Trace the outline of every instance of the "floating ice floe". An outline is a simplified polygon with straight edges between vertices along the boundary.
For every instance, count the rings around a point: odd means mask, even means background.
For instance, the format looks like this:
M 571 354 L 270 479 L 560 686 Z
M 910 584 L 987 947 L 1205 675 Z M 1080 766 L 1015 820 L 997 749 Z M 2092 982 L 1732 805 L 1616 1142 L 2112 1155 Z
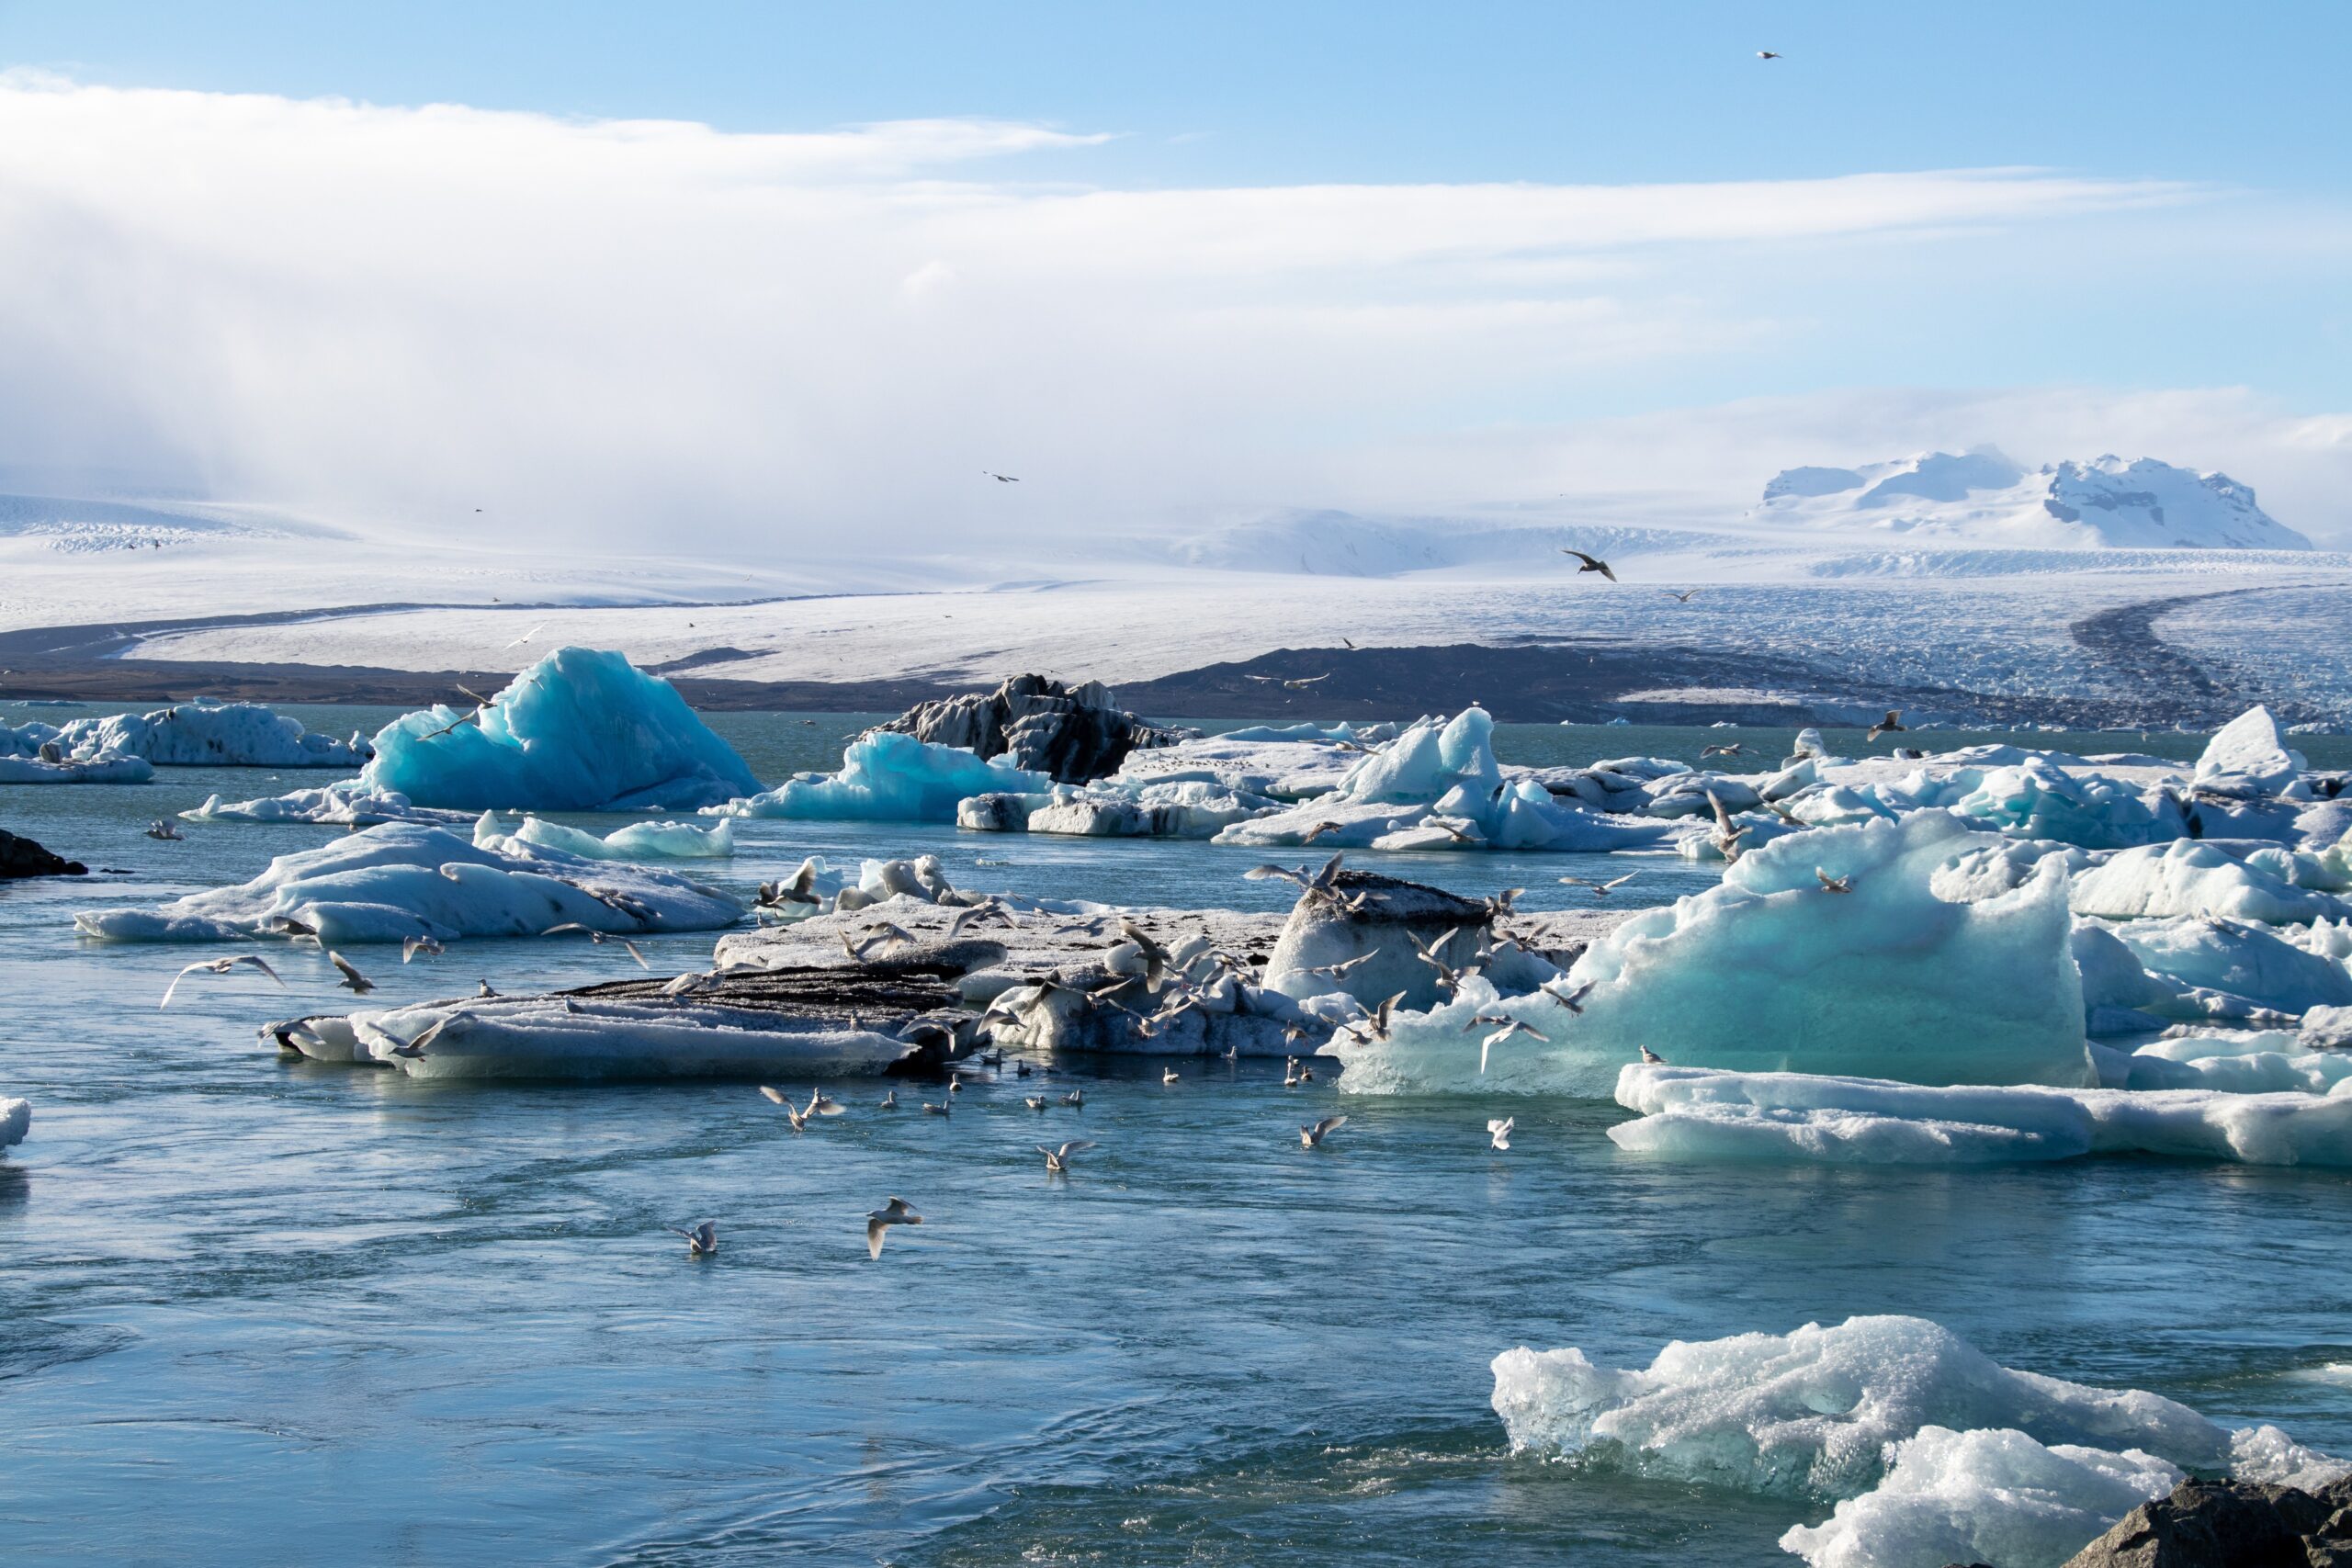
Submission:
M 1576 1009 L 1549 991 L 1502 998 L 1482 979 L 1470 982 L 1445 1008 L 1391 1020 L 1388 1040 L 1344 1037 L 1323 1049 L 1347 1064 L 1342 1088 L 1349 1092 L 1500 1089 L 1606 1096 L 1645 1044 L 1682 1064 L 1756 1070 L 1866 1074 L 1914 1082 L 2086 1085 L 2097 1080 L 2085 1043 L 2082 979 L 2071 950 L 2064 857 L 2031 862 L 2018 886 L 1937 876 L 1972 850 L 2003 844 L 1939 811 L 1781 838 L 1735 863 L 1716 887 L 1633 916 L 1590 945 L 1555 988 L 1578 997 Z M 1546 1039 L 1515 1039 L 1490 1054 L 1482 1075 L 1480 1040 L 1464 1027 L 1473 1013 L 1494 1008 L 1521 1020 Z
M 2214 733 L 2195 767 L 2196 783 L 2207 788 L 2245 790 L 2249 792 L 2278 793 L 2290 787 L 2308 765 L 2305 756 L 2284 746 L 2274 718 L 2266 706 L 2257 705 Z
M 40 757 L 0 756 L 0 784 L 147 784 L 153 779 L 153 766 L 142 758 L 104 754 L 85 761 L 47 760 Z
M 1615 1097 L 1642 1118 L 1609 1129 L 1611 1140 L 1633 1152 L 1687 1158 L 1820 1161 L 1827 1163 L 1957 1165 L 2059 1159 L 2098 1154 L 2140 1153 L 2257 1165 L 2352 1166 L 2352 1088 L 2330 1067 L 2310 1069 L 2331 1082 L 2327 1092 L 2231 1092 L 2222 1089 L 2062 1089 L 2036 1086 L 1925 1086 L 1882 1079 L 1787 1072 L 1728 1072 L 1695 1067 L 1635 1064 L 1622 1068 Z
M 1381 750 L 1360 758 L 1332 790 L 1287 811 L 1235 824 L 1217 834 L 1216 842 L 1267 847 L 1315 844 L 1329 849 L 1367 847 L 1383 850 L 1545 849 L 1573 852 L 1611 851 L 1660 845 L 1671 831 L 1664 822 L 1628 822 L 1560 799 L 1530 776 L 1506 780 L 1491 750 L 1492 718 L 1473 706 L 1446 723 L 1424 718 Z
M 980 831 L 1016 831 L 1065 836 L 1209 839 L 1230 825 L 1282 810 L 1280 804 L 1265 796 L 1234 793 L 1204 782 L 1190 780 L 1136 787 L 1057 785 L 1046 795 L 991 794 L 970 796 L 957 804 L 957 826 Z
M 1322 795 L 1338 785 L 1372 749 L 1394 740 L 1399 732 L 1396 724 L 1357 727 L 1342 723 L 1326 727 L 1305 724 L 1284 727 L 1255 726 L 1128 754 L 1111 782 L 1120 786 L 1138 789 L 1159 784 L 1198 783 L 1230 793 L 1294 801 Z
M 198 807 L 180 813 L 182 819 L 202 822 L 253 823 L 292 822 L 360 828 L 392 821 L 461 823 L 473 819 L 467 811 L 417 807 L 399 792 L 365 790 L 354 780 L 242 802 L 227 802 L 216 792 Z
M 30 1103 L 27 1100 L 0 1097 L 0 1152 L 23 1141 L 28 1134 L 32 1111 Z
M 1053 790 L 1052 779 L 998 761 L 984 761 L 967 750 L 927 743 L 903 733 L 874 730 L 852 742 L 844 750 L 842 769 L 832 774 L 801 773 L 771 790 L 706 807 L 706 814 L 743 818 L 932 822 L 956 822 L 959 802 L 972 796 L 992 794 L 1043 795 Z
M 258 704 L 195 701 L 140 715 L 125 714 L 78 719 L 59 728 L 35 723 L 14 728 L 0 725 L 0 756 L 39 757 L 43 744 L 54 745 L 68 761 L 88 761 L 109 757 L 136 757 L 160 766 L 357 767 L 372 754 L 367 743 L 356 734 L 346 741 L 309 730 L 298 720 Z
M 475 825 L 473 837 L 476 846 L 500 852 L 514 852 L 526 847 L 553 850 L 585 859 L 647 862 L 729 858 L 736 852 L 731 823 L 724 818 L 707 828 L 683 821 L 646 821 L 630 824 L 604 836 L 526 814 L 511 830 L 502 825 L 494 813 L 485 812 Z
M 1940 1325 L 1917 1317 L 1881 1316 L 1665 1347 L 1647 1369 L 1600 1366 L 1577 1350 L 1511 1349 L 1495 1359 L 1493 1404 L 1515 1450 L 1552 1454 L 1658 1478 L 1838 1505 L 1823 1524 L 1792 1528 L 1781 1543 L 1819 1568 L 1934 1568 L 1948 1562 L 1989 1561 L 2013 1568 L 2053 1568 L 2141 1502 L 2168 1491 L 2189 1469 L 2282 1484 L 2320 1485 L 2352 1470 L 2266 1426 L 2228 1430 L 2185 1405 L 2143 1391 L 2101 1389 L 2002 1366 Z
M 401 941 L 423 934 L 444 940 L 535 935 L 569 921 L 620 934 L 720 929 L 741 918 L 745 906 L 730 895 L 666 871 L 581 857 L 529 844 L 501 852 L 480 848 L 461 834 L 439 827 L 397 823 L 368 828 L 313 849 L 277 857 L 250 883 L 196 893 L 150 910 L 109 909 L 76 913 L 75 927 L 85 935 L 116 942 L 229 941 L 292 933 L 285 921 L 300 922 L 329 945 Z
M 417 806 L 467 809 L 613 811 L 700 808 L 756 792 L 759 784 L 732 748 L 707 728 L 668 682 L 639 671 L 618 653 L 564 647 L 521 672 L 478 714 L 442 706 L 401 716 L 375 736 L 376 753 L 357 783 L 366 793 L 398 793 Z

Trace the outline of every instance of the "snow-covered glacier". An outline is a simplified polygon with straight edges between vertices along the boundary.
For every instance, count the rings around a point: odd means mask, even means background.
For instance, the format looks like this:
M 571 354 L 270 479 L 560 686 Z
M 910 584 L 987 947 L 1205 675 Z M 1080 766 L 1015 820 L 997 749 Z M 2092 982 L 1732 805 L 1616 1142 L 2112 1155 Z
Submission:
M 1934 452 L 1849 468 L 1811 467 L 1783 470 L 1770 481 L 1749 520 L 1822 532 L 1879 534 L 1923 542 L 2052 549 L 2148 548 L 2312 549 L 2311 540 L 2263 513 L 2251 488 L 2219 472 L 2199 472 L 2146 457 L 2128 461 L 2109 454 L 2086 461 L 2066 460 L 2030 469 L 1988 448 L 1963 454 Z
M 668 682 L 637 669 L 618 653 L 565 647 L 537 661 L 476 712 L 442 706 L 401 716 L 374 737 L 376 754 L 358 776 L 361 791 L 401 795 L 417 807 L 483 810 L 590 810 L 695 809 L 757 793 L 758 782 L 735 750 L 707 728 Z

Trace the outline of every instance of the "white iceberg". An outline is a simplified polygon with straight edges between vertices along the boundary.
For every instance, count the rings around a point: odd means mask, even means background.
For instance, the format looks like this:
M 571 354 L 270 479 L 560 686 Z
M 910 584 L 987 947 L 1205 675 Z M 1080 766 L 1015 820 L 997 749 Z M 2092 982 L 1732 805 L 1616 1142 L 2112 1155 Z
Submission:
M 478 847 L 507 854 L 527 847 L 552 850 L 584 859 L 648 862 L 729 858 L 736 852 L 731 823 L 724 818 L 707 828 L 682 821 L 651 820 L 630 824 L 603 836 L 526 814 L 511 830 L 503 827 L 493 813 L 485 812 L 475 825 L 473 839 Z
M 104 755 L 82 761 L 0 756 L 0 784 L 145 784 L 153 781 L 153 767 L 141 757 Z
M 2352 923 L 2317 920 L 2307 926 L 2269 927 L 2201 916 L 2127 920 L 2106 927 L 2149 975 L 2174 992 L 2169 1002 L 2141 1004 L 2150 1011 L 2182 1020 L 2211 1019 L 2265 1022 L 2302 1014 L 2316 1007 L 2352 1005 Z
M 1257 726 L 1182 740 L 1171 746 L 1130 752 L 1110 782 L 1128 788 L 1192 781 L 1233 793 L 1295 801 L 1322 795 L 1338 785 L 1371 749 L 1395 739 L 1398 732 L 1395 724 L 1356 728 L 1343 723 L 1326 728 L 1306 724 L 1285 727 Z
M 2063 856 L 2033 862 L 2020 886 L 1937 878 L 1971 851 L 2004 843 L 1939 811 L 1781 838 L 1734 863 L 1715 888 L 1634 915 L 1592 944 L 1571 967 L 1565 987 L 1590 987 L 1576 1011 L 1546 991 L 1498 1003 L 1547 1039 L 1542 1044 L 1519 1038 L 1492 1053 L 1482 1075 L 1478 1035 L 1464 1031 L 1470 1013 L 1496 1000 L 1475 981 L 1448 1007 L 1392 1021 L 1387 1042 L 1349 1036 L 1323 1048 L 1346 1063 L 1344 1092 L 1499 1089 L 1606 1096 L 1644 1044 L 1677 1063 L 1755 1070 L 1864 1074 L 1920 1083 L 2086 1084 L 2097 1081 L 2085 1042 L 2082 981 L 2072 950 Z
M 1280 804 L 1267 797 L 1232 792 L 1203 781 L 1188 780 L 1126 787 L 1113 785 L 1057 785 L 1046 795 L 993 794 L 967 797 L 957 804 L 956 824 L 970 830 L 1017 831 L 1063 836 L 1208 839 L 1232 824 L 1281 810 Z
M 1892 1445 L 1886 1475 L 1874 1489 L 1838 1504 L 1832 1517 L 1819 1526 L 1792 1526 L 1779 1543 L 1815 1568 L 1938 1568 L 1958 1562 L 1998 1563 L 2003 1568 L 2056 1568 L 2142 1503 L 2168 1495 L 2186 1476 L 2181 1468 L 2137 1448 L 2118 1451 L 2073 1444 L 2044 1445 L 2018 1430 L 2000 1428 L 1957 1431 L 1932 1424 Z
M 23 1141 L 28 1133 L 31 1122 L 32 1107 L 27 1100 L 0 1097 L 0 1150 L 5 1150 Z
M 398 793 L 418 806 L 468 809 L 614 811 L 698 808 L 756 792 L 759 784 L 732 748 L 709 730 L 666 682 L 639 671 L 618 653 L 564 647 L 521 672 L 469 722 L 465 712 L 446 707 L 403 716 L 375 736 L 376 756 L 359 774 L 359 788 L 369 793 Z
M 833 774 L 801 773 L 774 789 L 705 808 L 707 814 L 742 818 L 933 822 L 956 822 L 959 804 L 968 797 L 989 794 L 1047 795 L 1054 782 L 1045 774 L 1024 771 L 1000 760 L 983 761 L 968 750 L 928 743 L 897 731 L 873 731 L 852 742 L 844 750 L 842 769 Z
M 2228 781 L 2273 794 L 2291 784 L 2308 764 L 2303 755 L 2284 746 L 2275 719 L 2267 707 L 2257 705 L 2214 733 L 2194 769 L 2199 784 L 2208 785 Z
M 2275 848 L 2239 860 L 2214 844 L 2178 839 L 2171 843 L 2121 851 L 2074 876 L 2070 902 L 2075 913 L 2115 919 L 2194 916 L 2212 916 L 2272 924 L 2292 924 L 2352 916 L 2352 900 L 2290 883 L 2275 867 L 2294 874 L 2294 857 Z M 2320 857 L 2305 856 L 2316 865 Z
M 2254 1165 L 2352 1166 L 2352 1096 L 2340 1077 L 2328 1092 L 2227 1092 L 2216 1089 L 2059 1089 L 2038 1086 L 1925 1086 L 1882 1079 L 1787 1072 L 1728 1072 L 1697 1067 L 1634 1064 L 1622 1069 L 1615 1098 L 1641 1117 L 1609 1129 L 1611 1140 L 1630 1151 L 1678 1158 L 1821 1161 L 1829 1163 L 1961 1165 L 2140 1153 Z
M 570 921 L 617 934 L 716 930 L 741 919 L 745 906 L 730 895 L 669 872 L 581 857 L 526 844 L 506 852 L 483 849 L 448 829 L 395 822 L 360 830 L 317 848 L 278 857 L 249 883 L 195 893 L 151 910 L 110 909 L 76 913 L 75 927 L 88 937 L 124 942 L 230 941 L 288 934 L 285 920 L 300 922 L 329 946 L 399 942 L 421 934 L 443 940 L 536 935 Z
M 298 720 L 258 704 L 194 701 L 141 715 L 124 714 L 77 719 L 59 728 L 34 723 L 13 729 L 0 725 L 0 756 L 38 756 L 42 743 L 54 744 L 68 761 L 90 761 L 103 757 L 131 756 L 160 766 L 357 767 L 368 760 L 371 750 L 356 734 L 348 741 L 309 730 Z
M 227 802 L 216 792 L 198 807 L 178 814 L 190 821 L 263 823 L 293 822 L 361 828 L 393 821 L 461 823 L 471 819 L 469 812 L 416 807 L 398 792 L 364 790 L 356 780 L 240 802 Z

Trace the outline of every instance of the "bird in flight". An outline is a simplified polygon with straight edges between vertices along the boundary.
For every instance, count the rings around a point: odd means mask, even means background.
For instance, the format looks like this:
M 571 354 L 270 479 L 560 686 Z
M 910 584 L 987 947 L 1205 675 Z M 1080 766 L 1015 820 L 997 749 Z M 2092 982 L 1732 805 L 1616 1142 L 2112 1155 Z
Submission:
M 506 644 L 505 648 L 510 649 L 529 643 L 538 633 L 547 628 L 544 623 L 535 626 L 526 633 Z
M 1515 1117 L 1487 1121 L 1487 1129 L 1491 1138 L 1491 1146 L 1498 1151 L 1507 1151 L 1510 1148 L 1510 1136 L 1515 1126 Z
M 1302 1124 L 1299 1130 L 1302 1148 L 1317 1149 L 1326 1138 L 1346 1123 L 1349 1118 L 1343 1114 L 1325 1118 L 1312 1124 Z
M 1760 60 L 1775 60 L 1784 58 L 1780 52 L 1765 50 L 1757 51 L 1757 57 Z
M 714 1256 L 718 1248 L 715 1222 L 706 1221 L 690 1230 L 677 1227 L 668 1227 L 673 1233 L 684 1237 L 688 1243 L 690 1257 L 700 1258 Z
M 1866 736 L 1866 743 L 1874 741 L 1883 734 L 1905 732 L 1907 728 L 1900 720 L 1899 710 L 1888 710 L 1883 718 L 1869 729 Z
M 1287 678 L 1253 674 L 1247 675 L 1248 679 L 1263 683 L 1274 683 L 1290 690 L 1303 690 L 1329 678 L 1329 671 L 1314 677 L 1297 678 Z
M 1666 596 L 1675 599 L 1678 603 L 1687 604 L 1701 591 L 1696 588 L 1685 591 L 1661 590 Z
M 882 1253 L 888 1228 L 899 1224 L 921 1225 L 923 1222 L 922 1216 L 912 1211 L 903 1200 L 895 1196 L 890 1198 L 886 1208 L 870 1212 L 866 1218 L 866 1235 L 870 1258 L 878 1259 Z
M 1001 482 L 1020 482 L 1018 476 L 1010 476 L 988 470 L 983 470 L 985 476 Z
M 430 956 L 441 956 L 445 952 L 444 944 L 437 939 L 428 934 L 420 934 L 404 939 L 402 944 L 403 964 L 409 964 L 421 953 Z
M 1577 558 L 1579 561 L 1578 573 L 1598 572 L 1612 582 L 1619 581 L 1608 563 L 1583 551 L 1571 548 L 1563 548 L 1561 552 Z
M 1816 867 L 1816 876 L 1823 891 L 1834 894 L 1847 894 L 1852 891 L 1852 874 L 1833 878 L 1826 871 Z
M 576 921 L 569 921 L 548 928 L 541 933 L 544 937 L 576 931 L 588 935 L 593 944 L 601 945 L 612 941 L 618 941 L 640 967 L 650 970 L 650 964 L 639 948 L 628 939 L 616 937 Z
M 194 973 L 229 974 L 239 964 L 249 965 L 266 975 L 284 987 L 284 980 L 259 955 L 242 955 L 234 957 L 194 963 L 185 967 L 173 978 L 158 1008 L 167 1007 L 180 981 Z
M 1713 744 L 1702 746 L 1702 759 L 1717 755 L 1735 756 L 1744 754 L 1747 750 L 1744 742 L 1736 741 L 1724 744 Z
M 1096 1147 L 1095 1142 L 1089 1140 L 1075 1140 L 1063 1143 L 1058 1149 L 1042 1145 L 1035 1146 L 1038 1152 L 1045 1155 L 1047 1171 L 1052 1174 L 1066 1174 L 1072 1156 L 1081 1151 Z
M 1634 879 L 1638 874 L 1637 870 L 1606 881 L 1598 882 L 1570 875 L 1560 876 L 1557 880 L 1563 884 L 1590 887 L 1596 897 L 1606 897 L 1615 889 Z
M 365 995 L 376 988 L 375 984 L 339 953 L 330 950 L 328 954 L 331 964 L 343 976 L 338 984 L 340 987 L 351 989 L 357 995 Z

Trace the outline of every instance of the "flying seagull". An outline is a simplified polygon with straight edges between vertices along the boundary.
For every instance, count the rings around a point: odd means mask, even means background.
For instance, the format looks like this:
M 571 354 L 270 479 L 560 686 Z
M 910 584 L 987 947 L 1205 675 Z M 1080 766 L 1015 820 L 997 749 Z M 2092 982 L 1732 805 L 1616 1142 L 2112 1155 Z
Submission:
M 1303 690 L 1329 678 L 1329 671 L 1314 677 L 1286 678 L 1252 674 L 1247 675 L 1248 679 L 1264 683 L 1274 683 L 1290 690 Z
M 590 928 L 578 921 L 562 923 L 547 929 L 540 934 L 548 936 L 574 931 L 585 933 L 594 944 L 601 945 L 616 940 L 641 967 L 650 971 L 650 964 L 637 946 L 627 939 L 615 937 L 606 932 Z
M 1638 874 L 1637 870 L 1607 881 L 1596 882 L 1575 876 L 1565 875 L 1556 879 L 1562 884 L 1591 887 L 1596 897 L 1606 897 L 1615 889 L 1634 879 Z
M 1686 591 L 1660 590 L 1666 596 L 1675 599 L 1678 603 L 1687 604 L 1701 590 L 1694 588 Z
M 546 629 L 546 624 L 542 623 L 507 644 L 505 648 L 510 649 L 526 644 L 542 630 Z
M 1510 1148 L 1510 1136 L 1515 1126 L 1515 1117 L 1487 1121 L 1487 1129 L 1491 1138 L 1491 1146 L 1498 1151 L 1507 1151 Z
M 159 1009 L 167 1007 L 180 981 L 194 973 L 229 974 L 239 964 L 249 965 L 266 975 L 285 988 L 286 983 L 259 955 L 240 955 L 233 957 L 194 963 L 180 970 L 169 985 L 159 1005 Z
M 1571 548 L 1563 548 L 1561 552 L 1577 558 L 1580 562 L 1578 573 L 1598 572 L 1612 582 L 1618 581 L 1609 564 L 1600 558 L 1582 551 Z
M 984 476 L 1001 482 L 1020 482 L 1018 476 L 1010 476 L 989 470 L 983 470 Z
M 338 983 L 340 987 L 351 989 L 356 995 L 365 995 L 377 988 L 374 983 L 337 953 L 330 950 L 328 955 L 331 963 L 343 977 Z
M 1784 58 L 1780 52 L 1765 50 L 1757 51 L 1757 57 L 1760 60 L 1776 60 Z
M 1705 745 L 1702 750 L 1702 758 L 1718 755 L 1736 756 L 1744 754 L 1747 749 L 1744 742 L 1736 741 L 1728 743 Z
M 1301 1147 L 1310 1149 L 1318 1148 L 1327 1136 L 1345 1124 L 1349 1119 L 1344 1114 L 1325 1118 L 1312 1124 L 1301 1124 L 1300 1131 Z
M 687 1240 L 690 1257 L 700 1258 L 714 1256 L 718 1247 L 715 1222 L 706 1221 L 690 1230 L 674 1227 L 668 1227 L 673 1233 L 683 1236 Z
M 1580 1015 L 1584 1000 L 1595 987 L 1596 981 L 1586 981 L 1566 992 L 1553 989 L 1560 981 L 1556 979 L 1544 983 L 1539 988 L 1566 1008 L 1572 1014 Z
M 900 1224 L 921 1225 L 923 1222 L 922 1217 L 913 1212 L 902 1199 L 893 1196 L 885 1208 L 870 1212 L 866 1217 L 866 1236 L 870 1258 L 877 1260 L 882 1254 L 888 1227 Z
M 1881 735 L 1906 731 L 1907 727 L 1901 723 L 1899 710 L 1888 710 L 1882 720 L 1869 728 L 1866 737 L 1866 742 L 1874 742 Z
M 422 934 L 404 939 L 402 945 L 403 964 L 409 964 L 421 953 L 430 956 L 441 956 L 445 951 L 443 943 L 437 939 L 428 934 Z
M 1045 1155 L 1048 1172 L 1052 1174 L 1066 1174 L 1071 1157 L 1079 1152 L 1095 1147 L 1095 1143 L 1089 1140 L 1073 1140 L 1062 1144 L 1057 1149 L 1046 1145 L 1036 1145 L 1037 1151 Z

